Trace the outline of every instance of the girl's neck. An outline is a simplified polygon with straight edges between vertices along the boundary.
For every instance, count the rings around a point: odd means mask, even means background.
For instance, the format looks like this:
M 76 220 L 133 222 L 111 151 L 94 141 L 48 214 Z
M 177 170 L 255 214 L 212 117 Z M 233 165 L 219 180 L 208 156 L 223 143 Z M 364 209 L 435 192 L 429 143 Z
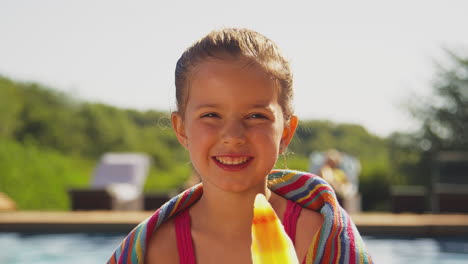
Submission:
M 204 193 L 198 202 L 192 207 L 190 211 L 192 222 L 192 229 L 211 234 L 221 236 L 231 236 L 244 233 L 245 230 L 250 232 L 253 215 L 253 206 L 256 194 L 263 193 L 268 199 L 271 195 L 271 191 L 267 187 L 256 190 L 252 190 L 245 192 L 227 192 L 217 189 L 204 186 Z

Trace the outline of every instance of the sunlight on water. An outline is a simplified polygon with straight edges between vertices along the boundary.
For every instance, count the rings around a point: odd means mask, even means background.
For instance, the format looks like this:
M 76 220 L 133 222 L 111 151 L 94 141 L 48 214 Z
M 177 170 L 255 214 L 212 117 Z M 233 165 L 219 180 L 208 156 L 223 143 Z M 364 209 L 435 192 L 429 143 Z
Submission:
M 114 235 L 102 234 L 34 234 L 0 233 L 0 263 L 17 264 L 24 264 L 28 263 L 41 264 L 59 264 L 105 263 L 117 246 L 124 237 L 124 235 L 118 234 Z
M 10 233 L 0 233 L 0 264 L 58 264 L 105 263 L 114 250 L 124 238 L 124 234 L 81 234 L 77 233 L 69 234 L 32 234 Z M 410 239 L 404 238 L 394 238 L 364 237 L 368 249 L 376 263 L 383 264 L 418 263 L 436 264 L 455 264 L 468 263 L 468 238 L 464 239 L 455 238 L 451 239 L 417 238 Z
M 417 263 L 436 264 L 442 263 L 449 264 L 468 263 L 468 239 L 463 239 L 455 238 L 451 239 L 417 238 L 410 239 L 408 238 L 391 238 L 369 237 L 364 237 L 366 245 L 375 262 L 381 264 Z

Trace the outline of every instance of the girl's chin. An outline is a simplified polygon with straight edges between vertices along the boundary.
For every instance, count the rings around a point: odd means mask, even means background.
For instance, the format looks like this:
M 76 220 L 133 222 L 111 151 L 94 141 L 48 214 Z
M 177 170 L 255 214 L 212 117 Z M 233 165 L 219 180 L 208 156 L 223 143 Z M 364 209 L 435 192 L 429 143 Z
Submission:
M 218 189 L 228 193 L 236 193 L 243 194 L 250 193 L 250 192 L 255 194 L 266 191 L 265 190 L 265 184 L 262 180 L 262 182 L 246 182 L 245 180 L 241 182 L 231 181 L 226 181 L 215 183 L 213 183 L 216 187 Z

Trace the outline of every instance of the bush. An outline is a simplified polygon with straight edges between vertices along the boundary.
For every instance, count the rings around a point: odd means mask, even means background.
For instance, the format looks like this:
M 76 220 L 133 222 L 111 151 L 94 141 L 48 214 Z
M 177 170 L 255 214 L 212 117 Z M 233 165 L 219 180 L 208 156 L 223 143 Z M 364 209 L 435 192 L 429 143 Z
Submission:
M 31 143 L 23 144 L 11 141 L 0 139 L 0 170 L 1 174 L 0 179 L 0 192 L 4 192 L 16 202 L 19 209 L 24 210 L 67 210 L 70 206 L 67 190 L 71 188 L 88 186 L 89 181 L 89 175 L 91 175 L 92 165 L 90 161 L 80 158 L 74 157 L 67 157 L 53 150 L 49 150 L 41 149 Z

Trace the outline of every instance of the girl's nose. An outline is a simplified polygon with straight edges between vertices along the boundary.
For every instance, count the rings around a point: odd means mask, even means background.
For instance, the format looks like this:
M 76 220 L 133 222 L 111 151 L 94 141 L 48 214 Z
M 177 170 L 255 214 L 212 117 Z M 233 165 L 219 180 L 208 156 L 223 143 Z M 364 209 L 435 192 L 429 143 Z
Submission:
M 224 144 L 237 145 L 241 145 L 245 143 L 245 127 L 243 123 L 239 121 L 236 121 L 232 120 L 230 121 L 226 121 L 224 128 L 222 132 L 222 140 Z

